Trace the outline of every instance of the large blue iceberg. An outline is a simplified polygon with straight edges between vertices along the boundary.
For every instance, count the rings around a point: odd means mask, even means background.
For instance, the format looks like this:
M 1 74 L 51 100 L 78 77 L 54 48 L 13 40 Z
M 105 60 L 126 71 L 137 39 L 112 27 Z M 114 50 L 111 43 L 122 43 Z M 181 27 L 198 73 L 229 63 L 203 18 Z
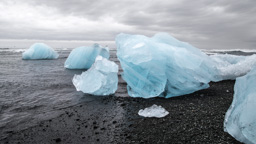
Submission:
M 254 67 L 248 74 L 242 77 L 237 78 L 236 81 L 234 89 L 234 96 L 233 101 L 225 116 L 224 126 L 224 130 L 241 142 L 249 144 L 255 144 L 256 142 L 256 115 L 255 111 L 256 107 L 256 67 Z
M 188 94 L 209 87 L 208 82 L 220 80 L 217 76 L 218 72 L 213 61 L 209 58 L 210 57 L 198 49 L 187 43 L 178 40 L 166 33 L 159 33 L 150 38 L 142 35 L 131 35 L 122 33 L 116 36 L 117 54 L 118 58 L 124 71 L 122 75 L 123 78 L 127 83 L 128 94 L 133 97 L 140 97 L 147 98 L 159 96 L 167 98 L 177 96 Z
M 118 69 L 118 65 L 101 56 L 98 56 L 95 61 L 95 62 L 90 69 L 84 72 L 80 75 L 75 75 L 73 79 L 73 83 L 77 90 L 77 91 L 81 91 L 84 93 L 86 93 L 94 95 L 107 95 L 114 94 L 117 89 L 118 85 L 118 75 L 117 77 Z
M 57 52 L 52 49 L 52 48 L 47 45 L 43 43 L 36 43 L 31 46 L 30 47 L 29 49 L 22 53 L 22 59 L 26 60 L 33 59 L 57 59 L 59 55 L 58 54 Z
M 73 50 L 72 50 L 64 64 L 65 68 L 72 69 L 89 69 L 95 61 L 96 57 L 99 55 L 103 57 L 108 59 L 109 57 L 109 51 L 107 47 L 103 47 L 98 44 L 95 44 L 91 46 L 84 46 L 76 48 Z

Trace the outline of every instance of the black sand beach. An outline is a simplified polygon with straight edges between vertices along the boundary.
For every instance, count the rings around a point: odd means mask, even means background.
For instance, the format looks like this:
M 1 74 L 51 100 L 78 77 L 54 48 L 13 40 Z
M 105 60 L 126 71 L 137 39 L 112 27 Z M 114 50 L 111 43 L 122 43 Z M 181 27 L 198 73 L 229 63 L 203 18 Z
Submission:
M 51 107 L 47 109 L 36 108 L 44 106 L 38 105 L 25 107 L 22 105 L 19 110 L 15 109 L 17 113 L 20 112 L 29 111 L 36 116 L 26 119 L 21 123 L 16 123 L 9 121 L 0 126 L 0 130 L 1 138 L 0 143 L 23 143 L 28 144 L 43 143 L 72 143 L 76 144 L 83 143 L 157 143 L 230 143 L 239 143 L 227 133 L 224 132 L 223 127 L 224 116 L 232 101 L 233 95 L 233 88 L 235 81 L 224 81 L 216 83 L 210 83 L 211 87 L 207 89 L 199 91 L 189 95 L 171 98 L 170 99 L 158 98 L 147 99 L 126 97 L 127 95 L 125 82 L 120 79 L 119 84 L 119 88 L 115 95 L 104 97 L 99 97 L 87 95 L 76 91 L 71 81 L 73 74 L 82 72 L 80 71 L 69 71 L 59 68 L 61 70 L 56 71 L 55 75 L 49 74 L 48 76 L 57 81 L 50 85 L 51 80 L 40 80 L 38 84 L 28 84 L 28 80 L 23 77 L 21 82 L 13 78 L 15 74 L 9 76 L 3 71 L 0 76 L 1 97 L 17 95 L 26 97 L 27 96 L 33 95 L 33 91 L 38 90 L 42 91 L 41 95 L 49 93 L 53 97 L 57 94 L 62 99 L 68 97 L 70 95 L 77 100 L 71 100 L 63 101 L 64 105 L 56 103 L 59 107 Z M 138 115 L 138 111 L 154 104 L 160 105 L 170 112 L 165 118 L 145 118 Z M 1 69 L 15 68 L 16 63 L 23 60 L 16 58 L 17 54 L 8 53 L 8 55 L 1 53 Z M 11 106 L 4 102 L 1 102 L 1 119 L 5 118 L 3 114 L 12 110 L 7 111 Z M 54 67 L 63 65 L 66 55 L 57 60 L 52 61 Z M 7 56 L 15 57 L 17 61 L 9 62 L 5 62 L 2 58 L 7 58 Z M 111 60 L 118 62 L 113 50 Z M 21 62 L 24 63 L 36 63 L 33 61 Z M 35 73 L 29 75 L 36 79 Z M 55 77 L 55 76 L 63 74 L 63 77 Z M 52 112 L 55 116 L 48 116 Z M 48 118 L 41 118 L 45 115 Z M 60 96 L 69 94 L 65 97 Z M 45 76 L 43 73 L 39 76 Z

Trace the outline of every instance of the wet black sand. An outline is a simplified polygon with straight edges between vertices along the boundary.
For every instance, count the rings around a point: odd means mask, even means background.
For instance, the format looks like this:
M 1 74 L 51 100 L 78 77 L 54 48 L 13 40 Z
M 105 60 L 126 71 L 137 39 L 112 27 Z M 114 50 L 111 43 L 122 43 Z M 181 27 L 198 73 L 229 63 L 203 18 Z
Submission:
M 12 61 L 3 62 L 2 70 L 8 69 L 7 64 L 11 67 L 14 67 L 17 72 L 2 72 L 0 84 L 1 90 L 5 92 L 4 94 L 10 96 L 20 96 L 33 94 L 33 90 L 41 91 L 40 96 L 44 93 L 61 96 L 62 95 L 70 95 L 75 98 L 79 98 L 79 102 L 75 105 L 71 104 L 57 108 L 61 114 L 43 120 L 42 118 L 35 120 L 40 117 L 34 117 L 33 124 L 25 128 L 20 128 L 24 124 L 20 122 L 16 127 L 8 123 L 4 126 L 0 128 L 0 134 L 5 134 L 0 139 L 0 143 L 42 144 L 53 143 L 69 143 L 78 144 L 83 143 L 87 144 L 96 143 L 101 143 L 105 144 L 114 143 L 201 143 L 231 143 L 239 143 L 227 133 L 223 132 L 223 123 L 225 114 L 232 101 L 233 95 L 233 89 L 235 81 L 224 81 L 216 83 L 210 83 L 211 87 L 207 89 L 196 92 L 192 94 L 168 99 L 160 98 L 144 99 L 127 97 L 126 84 L 121 78 L 119 72 L 119 87 L 115 95 L 104 97 L 99 97 L 87 95 L 80 92 L 76 92 L 72 84 L 71 79 L 75 73 L 81 73 L 81 71 L 68 71 L 62 68 L 67 54 L 55 61 L 21 61 L 16 55 L 8 53 L 8 57 L 12 57 L 17 58 Z M 170 114 L 163 118 L 145 118 L 138 115 L 138 111 L 154 104 L 162 105 Z M 46 66 L 50 65 L 54 71 L 58 65 L 58 70 L 50 73 L 46 72 L 39 74 L 45 76 L 39 79 L 36 74 L 41 71 L 40 69 L 36 72 L 23 70 L 22 78 L 16 80 L 23 66 L 27 66 L 29 70 L 42 64 Z M 111 60 L 118 62 L 115 55 L 115 51 L 111 51 Z M 32 106 L 29 110 L 33 113 L 37 113 L 36 107 Z M 28 110 L 24 107 L 19 107 L 19 111 L 23 112 Z M 28 83 L 27 81 L 38 81 L 36 85 Z M 31 123 L 29 118 L 25 124 Z M 2 59 L 4 55 L 7 59 L 7 54 L 2 54 Z M 26 75 L 31 78 L 27 80 Z M 11 73 L 6 78 L 7 73 Z M 11 125 L 13 129 L 8 129 Z M 52 83 L 52 79 L 56 80 Z M 1 110 L 5 110 L 4 106 Z M 67 98 L 68 96 L 62 97 Z
M 5 139 L 1 140 L 1 143 L 82 143 L 239 143 L 228 134 L 223 131 L 223 122 L 225 113 L 232 101 L 234 81 L 222 81 L 224 82 L 211 83 L 211 87 L 205 90 L 202 90 L 192 94 L 184 96 L 167 99 L 161 98 L 144 99 L 127 97 L 125 98 L 112 96 L 106 97 L 102 97 L 84 96 L 87 97 L 93 97 L 92 102 L 85 102 L 78 105 L 63 109 L 65 113 L 53 119 L 41 122 L 35 126 L 22 131 L 15 132 L 11 132 L 10 136 Z M 163 118 L 147 118 L 141 117 L 137 114 L 140 109 L 153 105 L 154 104 L 161 105 L 169 111 L 169 115 Z

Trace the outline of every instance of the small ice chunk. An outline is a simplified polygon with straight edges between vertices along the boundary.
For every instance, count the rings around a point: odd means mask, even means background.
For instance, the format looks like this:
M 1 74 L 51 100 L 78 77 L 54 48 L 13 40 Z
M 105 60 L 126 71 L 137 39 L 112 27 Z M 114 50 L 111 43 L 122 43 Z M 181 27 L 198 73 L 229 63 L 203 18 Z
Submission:
M 67 59 L 65 62 L 64 67 L 70 69 L 89 69 L 95 61 L 96 57 L 99 55 L 105 58 L 109 59 L 109 52 L 108 47 L 103 47 L 98 44 L 95 44 L 91 46 L 84 46 L 76 48 L 73 50 L 72 50 Z
M 118 75 L 117 77 L 118 69 L 118 65 L 101 56 L 97 56 L 95 62 L 90 69 L 84 72 L 80 75 L 75 75 L 72 81 L 77 90 L 77 91 L 81 91 L 84 93 L 86 93 L 94 95 L 107 95 L 114 94 L 117 89 L 118 85 Z
M 57 59 L 59 56 L 57 52 L 55 51 L 54 50 L 54 49 L 43 43 L 36 43 L 31 46 L 30 47 L 29 49 L 22 53 L 22 59 L 26 60 L 33 59 Z
M 229 93 L 229 90 L 226 90 L 227 93 Z
M 224 123 L 224 131 L 227 132 L 236 139 L 241 142 L 248 144 L 255 144 L 256 142 L 256 115 L 255 111 L 256 107 L 256 88 L 255 90 L 256 84 L 256 67 L 254 67 L 248 74 L 242 77 L 237 78 L 236 81 L 234 88 L 234 94 L 233 101 L 230 107 L 226 113 Z
M 164 117 L 169 114 L 169 112 L 165 110 L 162 106 L 158 106 L 154 104 L 155 105 L 153 105 L 150 107 L 143 109 L 139 110 L 138 114 L 141 116 L 146 117 L 155 117 L 160 118 Z

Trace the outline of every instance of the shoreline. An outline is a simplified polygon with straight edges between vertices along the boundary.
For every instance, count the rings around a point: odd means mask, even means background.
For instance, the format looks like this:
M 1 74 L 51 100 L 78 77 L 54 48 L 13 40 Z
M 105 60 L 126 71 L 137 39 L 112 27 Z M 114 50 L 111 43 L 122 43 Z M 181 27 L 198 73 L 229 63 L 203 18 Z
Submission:
M 235 81 L 233 80 L 228 80 L 215 83 L 210 83 L 210 88 L 198 91 L 192 94 L 167 99 L 163 98 L 153 98 L 149 99 L 125 97 L 107 96 L 109 97 L 100 97 L 84 95 L 84 97 L 90 97 L 93 101 L 82 102 L 74 106 L 62 109 L 65 113 L 55 118 L 41 122 L 36 125 L 25 130 L 10 133 L 10 134 L 7 138 L 0 140 L 1 143 L 87 143 L 233 143 L 240 143 L 223 130 L 223 123 L 225 114 L 231 103 L 233 98 L 233 89 Z M 145 118 L 138 115 L 138 111 L 154 104 L 160 105 L 166 109 L 170 114 L 163 118 Z

